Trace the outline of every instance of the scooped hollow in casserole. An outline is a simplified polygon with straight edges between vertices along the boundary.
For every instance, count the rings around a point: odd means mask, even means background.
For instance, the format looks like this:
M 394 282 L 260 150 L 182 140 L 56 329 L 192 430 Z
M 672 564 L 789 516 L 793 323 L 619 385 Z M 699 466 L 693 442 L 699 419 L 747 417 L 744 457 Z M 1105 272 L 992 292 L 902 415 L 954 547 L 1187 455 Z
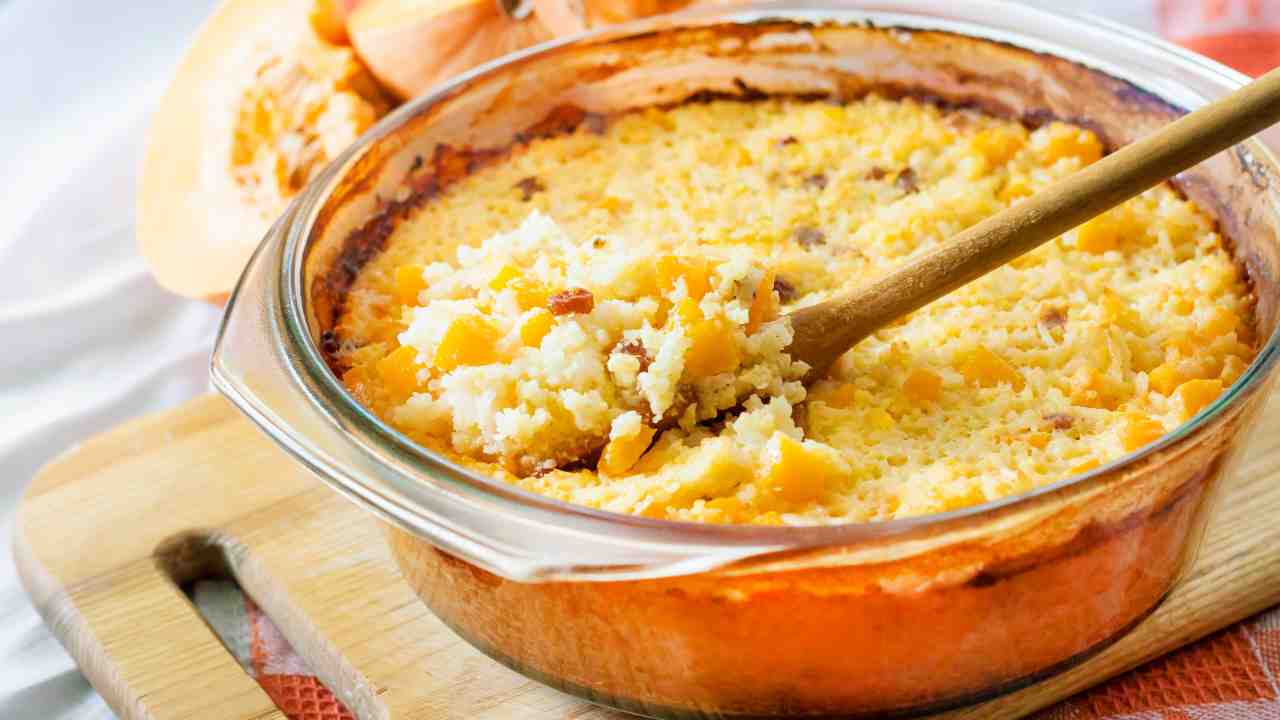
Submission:
M 920 515 L 976 504 L 1053 482 L 1125 455 L 1163 436 L 1216 399 L 1254 357 L 1252 295 L 1210 218 L 1168 185 L 1159 186 L 866 339 L 808 389 L 799 382 L 807 368 L 789 359 L 786 312 L 868 279 L 1102 156 L 1103 145 L 1091 130 L 1058 121 L 1035 127 L 929 101 L 873 94 L 845 103 L 800 99 L 694 102 L 585 121 L 567 132 L 524 142 L 453 183 L 394 227 L 383 249 L 356 274 L 327 347 L 349 390 L 372 410 L 417 441 L 540 494 L 607 510 L 678 520 L 801 524 L 854 522 Z

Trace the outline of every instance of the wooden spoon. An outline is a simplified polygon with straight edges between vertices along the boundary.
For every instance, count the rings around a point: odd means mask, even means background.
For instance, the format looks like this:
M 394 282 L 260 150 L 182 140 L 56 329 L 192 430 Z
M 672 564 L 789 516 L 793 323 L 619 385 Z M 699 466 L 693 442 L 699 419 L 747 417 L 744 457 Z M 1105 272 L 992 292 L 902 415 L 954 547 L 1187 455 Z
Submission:
M 877 329 L 970 282 L 1155 185 L 1280 121 L 1280 69 L 1276 69 L 1234 92 L 1109 155 L 1030 198 L 968 228 L 950 240 L 881 277 L 850 292 L 788 314 L 795 334 L 788 353 L 812 366 L 806 380 L 821 378 L 840 355 Z

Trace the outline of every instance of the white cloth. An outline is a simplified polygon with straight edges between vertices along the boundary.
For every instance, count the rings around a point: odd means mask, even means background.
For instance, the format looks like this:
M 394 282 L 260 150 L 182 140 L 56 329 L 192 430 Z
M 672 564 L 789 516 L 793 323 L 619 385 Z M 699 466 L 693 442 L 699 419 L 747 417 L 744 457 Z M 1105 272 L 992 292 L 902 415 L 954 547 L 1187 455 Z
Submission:
M 19 584 L 11 559 L 12 513 L 23 487 L 41 465 L 85 438 L 134 417 L 174 404 L 207 389 L 207 360 L 219 314 L 214 307 L 173 297 L 153 284 L 137 251 L 133 234 L 134 185 L 148 113 L 162 91 L 185 44 L 216 1 L 161 2 L 157 0 L 0 0 L 0 271 L 0 497 L 0 718 L 7 720 L 89 719 L 113 717 L 33 611 Z M 1149 4 L 1092 0 L 1083 6 L 1151 29 Z
M 178 299 L 154 285 L 136 249 L 133 229 L 134 187 L 146 118 L 167 81 L 183 47 L 214 2 L 104 2 L 61 0 L 11 0 L 0 3 L 0 194 L 0 399 L 0 680 L 0 719 L 23 720 L 110 718 L 112 713 L 81 677 L 71 659 L 42 624 L 21 589 L 11 560 L 12 512 L 23 487 L 42 464 L 88 436 L 155 409 L 173 405 L 208 388 L 207 359 L 219 315 L 217 308 Z

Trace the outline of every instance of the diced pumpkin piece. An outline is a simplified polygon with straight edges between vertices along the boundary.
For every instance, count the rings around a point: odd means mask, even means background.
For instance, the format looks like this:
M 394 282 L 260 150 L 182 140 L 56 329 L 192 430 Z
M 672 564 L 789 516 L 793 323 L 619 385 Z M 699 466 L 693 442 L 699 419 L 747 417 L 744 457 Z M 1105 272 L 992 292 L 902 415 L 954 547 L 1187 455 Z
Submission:
M 1152 418 L 1136 414 L 1129 414 L 1126 418 L 1124 424 L 1121 428 L 1121 439 L 1124 449 L 1131 452 L 1150 443 L 1163 435 L 1165 431 L 1162 423 Z
M 515 293 L 517 302 L 521 310 L 528 310 L 546 305 L 551 293 L 547 287 L 538 282 L 523 277 L 512 281 L 507 287 Z
M 417 305 L 420 292 L 426 288 L 426 283 L 423 277 L 424 267 L 420 265 L 413 264 L 398 266 L 394 272 L 394 283 L 396 300 L 401 305 Z
M 1199 327 L 1200 332 L 1207 337 L 1214 338 L 1236 331 L 1240 324 L 1240 319 L 1230 308 L 1218 306 L 1211 310 L 1207 319 Z
M 656 433 L 656 429 L 643 425 L 638 433 L 610 440 L 602 452 L 598 465 L 598 469 L 602 474 L 612 476 L 619 476 L 631 469 L 637 462 L 651 443 Z
M 655 264 L 658 285 L 664 293 L 673 292 L 679 280 L 683 280 L 689 297 L 699 301 L 710 289 L 711 268 L 707 260 L 702 258 L 669 255 L 665 255 L 658 258 Z
M 1221 379 L 1193 379 L 1179 385 L 1175 392 L 1175 396 L 1182 407 L 1182 419 L 1186 421 L 1222 394 L 1224 385 Z
M 779 526 L 784 524 L 781 515 L 776 511 L 770 511 L 762 513 L 751 519 L 751 524 L 762 525 Z
M 936 402 L 941 394 L 942 378 L 935 373 L 925 368 L 914 368 L 903 383 L 903 391 L 905 395 L 920 404 Z
M 1038 431 L 1034 431 L 1026 434 L 1025 439 L 1027 444 L 1037 449 L 1044 449 L 1048 444 L 1051 438 L 1049 433 Z
M 1246 361 L 1237 355 L 1228 355 L 1223 362 L 1223 367 L 1219 376 L 1225 385 L 1235 382 L 1247 367 Z
M 741 350 L 732 331 L 723 321 L 717 320 L 697 320 L 688 329 L 691 346 L 685 358 L 685 373 L 691 377 L 700 378 L 730 372 L 736 369 L 741 363 Z
M 999 192 L 999 197 L 1002 201 L 1009 202 L 1018 199 L 1028 197 L 1034 194 L 1034 190 L 1029 181 L 1024 177 L 1018 177 L 1009 180 Z
M 540 346 L 542 339 L 550 332 L 554 325 L 554 316 L 544 308 L 538 308 L 529 313 L 520 326 L 519 331 L 521 343 L 527 347 L 536 347 Z
M 1039 136 L 1033 144 L 1040 158 L 1046 162 L 1053 163 L 1062 158 L 1077 158 L 1083 166 L 1097 161 L 1102 155 L 1103 147 L 1098 137 L 1091 131 L 1060 122 L 1054 122 L 1036 131 Z
M 353 395 L 363 404 L 369 404 L 371 400 L 370 386 L 371 386 L 369 373 L 367 367 L 362 365 L 350 367 L 342 376 L 342 382 Z
M 770 270 L 763 273 L 755 289 L 753 300 L 749 310 L 749 318 L 746 327 L 747 335 L 757 332 L 763 324 L 777 318 L 780 309 L 777 296 L 774 290 L 775 271 Z
M 1104 318 L 1109 322 L 1128 330 L 1139 331 L 1143 329 L 1142 319 L 1125 298 L 1116 293 L 1104 288 L 1102 303 Z
M 506 288 L 511 281 L 521 276 L 519 269 L 512 265 L 507 264 L 501 267 L 488 284 L 491 289 L 496 292 L 500 291 Z
M 938 503 L 937 510 L 942 511 L 954 510 L 979 504 L 987 499 L 980 482 L 969 476 L 963 476 L 963 479 L 954 479 L 949 483 L 941 484 L 934 492 Z
M 707 512 L 705 516 L 706 522 L 719 523 L 732 523 L 753 520 L 753 515 L 746 512 L 746 506 L 735 497 L 722 497 L 709 500 L 704 504 Z
M 417 349 L 411 346 L 401 346 L 391 353 L 382 358 L 377 364 L 377 370 L 385 385 L 396 395 L 400 397 L 407 397 L 419 389 L 418 373 L 423 367 L 417 363 Z
M 981 130 L 971 138 L 970 145 L 976 153 L 983 157 L 989 166 L 1003 165 L 1019 151 L 1025 143 L 1025 138 L 1019 130 L 1011 127 L 999 126 Z
M 686 298 L 675 304 L 675 317 L 685 326 L 690 328 L 699 322 L 703 321 L 705 317 L 701 309 L 696 301 Z
M 760 489 L 766 498 L 776 500 L 788 505 L 812 502 L 826 494 L 833 474 L 833 467 L 828 460 L 813 449 L 783 433 L 775 433 L 767 446 L 767 453 L 771 459 L 767 473 L 759 482 Z
M 598 201 L 598 207 L 599 207 L 611 213 L 615 213 L 626 209 L 631 205 L 631 200 L 615 195 L 607 194 Z
M 828 382 L 815 387 L 808 395 L 809 401 L 822 402 L 830 406 L 845 408 L 850 407 L 854 404 L 856 396 L 856 386 L 851 383 Z
M 1080 406 L 1104 409 L 1115 409 L 1120 400 L 1115 383 L 1104 375 L 1092 369 L 1085 369 L 1072 380 L 1072 391 L 1070 396 L 1073 403 Z
M 446 330 L 436 350 L 432 363 L 435 368 L 443 372 L 449 372 L 461 366 L 472 366 L 489 364 L 498 362 L 501 358 L 496 346 L 502 336 L 498 328 L 484 318 L 476 315 L 463 315 L 452 321 Z
M 1118 223 L 1108 216 L 1104 215 L 1091 219 L 1076 229 L 1076 247 L 1083 251 L 1095 254 L 1099 254 L 1120 248 L 1123 240 L 1122 229 Z
M 496 293 L 509 288 L 515 295 L 517 304 L 521 310 L 528 310 L 545 306 L 551 294 L 550 290 L 538 281 L 527 278 L 516 268 L 510 265 L 504 265 L 489 283 L 489 287 Z
M 865 413 L 864 418 L 867 424 L 871 427 L 878 430 L 891 430 L 896 426 L 896 422 L 892 415 L 884 409 L 878 408 L 872 408 Z
M 1182 383 L 1184 379 L 1182 374 L 1174 364 L 1164 363 L 1149 372 L 1148 377 L 1150 386 L 1163 395 L 1168 396 Z
M 1090 459 L 1078 464 L 1070 469 L 1071 474 L 1083 474 L 1097 467 L 1102 463 L 1095 459 Z
M 1023 379 L 1014 367 L 1003 358 L 983 346 L 977 346 L 961 363 L 960 370 L 967 380 L 982 387 L 992 387 L 1003 382 L 1007 382 L 1016 390 L 1021 390 L 1024 385 Z

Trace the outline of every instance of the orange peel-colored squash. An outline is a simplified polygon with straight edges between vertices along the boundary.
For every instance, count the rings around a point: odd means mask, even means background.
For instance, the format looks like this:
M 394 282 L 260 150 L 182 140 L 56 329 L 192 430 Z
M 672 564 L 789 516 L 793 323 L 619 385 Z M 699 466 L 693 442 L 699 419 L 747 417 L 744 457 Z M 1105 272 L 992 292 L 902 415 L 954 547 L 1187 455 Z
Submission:
M 137 229 L 141 249 L 160 285 L 185 296 L 224 300 L 265 231 L 308 180 L 393 105 L 348 46 L 335 45 L 317 32 L 333 33 L 334 14 L 347 7 L 342 0 L 317 4 L 316 0 L 225 0 L 201 28 L 154 114 L 147 139 L 138 192 Z
M 400 99 L 413 96 L 471 67 L 564 33 L 681 8 L 688 0 L 357 0 L 224 0 L 198 32 L 152 119 L 139 183 L 137 229 L 141 249 L 159 283 L 178 294 L 222 302 L 232 289 L 253 249 L 279 214 L 314 175 Z
M 689 0 L 612 0 L 606 3 L 595 0 L 531 0 L 537 18 L 557 36 L 571 35 L 595 27 L 624 22 L 629 20 L 677 11 L 690 4 Z
M 500 56 L 550 39 L 553 33 L 532 14 L 533 7 L 516 0 L 359 0 L 347 18 L 347 31 L 353 46 L 376 77 L 399 98 L 412 97 L 459 73 Z

